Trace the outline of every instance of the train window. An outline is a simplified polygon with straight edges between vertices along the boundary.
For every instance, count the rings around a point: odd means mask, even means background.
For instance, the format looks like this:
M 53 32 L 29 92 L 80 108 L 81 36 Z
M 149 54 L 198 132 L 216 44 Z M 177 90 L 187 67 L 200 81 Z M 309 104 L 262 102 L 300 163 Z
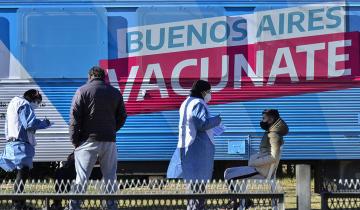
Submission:
M 83 78 L 87 76 L 87 70 L 92 66 L 98 64 L 99 60 L 107 57 L 107 25 L 106 10 L 103 8 L 30 8 L 19 9 L 20 33 L 20 60 L 27 72 L 34 78 Z
M 256 8 L 256 7 L 249 6 L 247 7 L 225 7 L 225 15 L 228 16 L 235 16 L 239 15 L 252 14 Z
M 119 57 L 128 57 L 139 56 L 137 63 L 144 68 L 139 68 L 139 74 L 145 74 L 146 67 L 142 66 L 143 62 L 143 57 L 140 56 L 169 52 L 175 50 L 175 51 L 190 50 L 196 45 L 203 34 L 207 34 L 207 30 L 211 27 L 206 28 L 196 25 L 197 22 L 200 22 L 207 18 L 224 18 L 224 7 L 194 7 L 167 6 L 163 7 L 141 7 L 136 10 L 137 18 L 138 21 L 136 25 L 129 26 L 127 30 L 120 31 L 118 34 L 119 40 L 118 44 L 122 45 L 118 50 Z M 178 37 L 183 36 L 175 41 L 172 38 Z M 202 45 L 206 45 L 208 43 L 199 43 Z M 180 25 L 181 26 L 171 27 L 174 25 Z M 184 35 L 175 35 L 179 33 Z M 183 47 L 178 46 L 183 45 Z
M 201 6 L 192 7 L 142 7 L 138 9 L 139 25 L 149 25 L 156 24 L 169 23 L 181 21 L 187 21 L 199 19 L 216 17 L 223 16 L 225 12 L 223 7 L 210 7 L 212 6 L 204 7 L 206 6 L 201 7 Z
M 10 50 L 9 28 L 9 23 L 8 19 L 4 18 L 5 17 L 0 17 L 0 29 L 1 27 L 0 34 L 0 78 L 8 78 L 9 76 L 10 53 L 9 48 Z
M 351 6 L 346 8 L 347 18 L 347 22 L 346 27 L 347 25 L 347 31 L 360 31 L 360 7 L 358 6 Z
M 138 25 L 137 14 L 136 16 L 137 7 L 128 7 L 116 8 L 109 7 L 111 8 L 107 8 L 108 24 L 108 58 L 111 59 L 115 59 L 119 57 L 118 53 L 120 49 L 118 48 L 124 48 L 125 50 L 125 46 L 118 46 L 119 41 L 122 37 L 118 37 L 118 31 L 121 30 L 125 30 L 129 27 L 133 27 Z

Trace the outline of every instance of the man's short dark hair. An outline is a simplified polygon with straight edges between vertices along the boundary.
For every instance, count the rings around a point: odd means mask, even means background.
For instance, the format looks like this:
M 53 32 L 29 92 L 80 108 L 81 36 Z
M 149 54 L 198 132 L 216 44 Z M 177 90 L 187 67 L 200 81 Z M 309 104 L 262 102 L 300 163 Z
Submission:
M 275 119 L 276 120 L 280 118 L 280 114 L 279 114 L 278 110 L 274 109 L 266 109 L 261 113 L 264 114 L 265 114 Z
M 96 66 L 92 67 L 89 71 L 89 77 L 96 78 L 104 80 L 105 78 L 105 70 L 100 67 Z
M 41 102 L 42 100 L 42 96 L 38 90 L 34 89 L 30 89 L 26 91 L 23 95 L 23 96 L 27 101 L 32 102 L 38 101 Z

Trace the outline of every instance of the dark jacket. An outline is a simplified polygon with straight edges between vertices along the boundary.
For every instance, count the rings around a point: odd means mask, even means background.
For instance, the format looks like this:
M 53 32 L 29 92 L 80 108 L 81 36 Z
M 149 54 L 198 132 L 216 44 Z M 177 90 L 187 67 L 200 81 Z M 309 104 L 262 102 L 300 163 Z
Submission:
M 127 116 L 122 96 L 119 90 L 99 79 L 93 79 L 81 87 L 77 90 L 73 99 L 70 114 L 70 121 L 69 132 L 72 143 L 76 146 L 85 141 L 97 141 L 114 142 L 116 139 L 116 133 L 124 124 Z

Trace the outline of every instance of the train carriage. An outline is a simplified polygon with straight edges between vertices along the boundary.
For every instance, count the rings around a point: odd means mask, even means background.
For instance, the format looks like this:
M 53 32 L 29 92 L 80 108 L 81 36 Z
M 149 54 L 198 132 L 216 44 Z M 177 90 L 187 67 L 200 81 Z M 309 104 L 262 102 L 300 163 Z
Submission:
M 73 149 L 68 136 L 68 125 L 71 100 L 77 88 L 86 82 L 88 69 L 95 64 L 107 70 L 107 81 L 122 91 L 129 116 L 125 126 L 117 135 L 119 173 L 128 175 L 147 174 L 164 174 L 169 160 L 177 144 L 178 130 L 178 108 L 185 98 L 193 81 L 201 78 L 209 81 L 213 86 L 213 99 L 210 104 L 211 113 L 220 113 L 227 128 L 226 132 L 215 139 L 216 149 L 215 177 L 219 178 L 227 166 L 246 163 L 250 155 L 257 151 L 262 131 L 259 125 L 262 110 L 268 108 L 278 109 L 290 128 L 290 134 L 286 137 L 282 157 L 283 163 L 295 163 L 304 162 L 312 164 L 317 173 L 334 173 L 328 176 L 352 177 L 359 171 L 360 147 L 360 60 L 359 53 L 360 3 L 354 0 L 343 1 L 263 0 L 256 1 L 208 0 L 189 1 L 177 0 L 166 1 L 94 0 L 20 0 L 14 1 L 0 0 L 0 150 L 5 146 L 4 123 L 7 104 L 13 96 L 22 94 L 28 88 L 38 88 L 43 94 L 44 100 L 37 112 L 40 117 L 47 117 L 55 122 L 53 128 L 37 132 L 38 143 L 34 161 L 44 164 L 64 160 Z

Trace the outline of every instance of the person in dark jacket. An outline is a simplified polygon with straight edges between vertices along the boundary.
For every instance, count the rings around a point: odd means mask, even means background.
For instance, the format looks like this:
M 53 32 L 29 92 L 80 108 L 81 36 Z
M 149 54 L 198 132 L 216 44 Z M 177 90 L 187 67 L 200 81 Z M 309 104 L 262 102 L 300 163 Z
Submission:
M 89 79 L 88 83 L 79 88 L 76 92 L 73 98 L 70 116 L 70 121 L 69 132 L 71 141 L 75 148 L 74 153 L 75 159 L 76 179 L 75 183 L 76 185 L 75 189 L 82 189 L 86 183 L 97 160 L 99 157 L 100 168 L 105 182 L 110 182 L 116 179 L 117 164 L 116 133 L 125 123 L 127 116 L 122 96 L 119 90 L 113 87 L 105 82 L 105 71 L 99 67 L 92 67 L 89 72 Z M 77 201 L 71 201 L 70 209 L 79 209 L 81 204 Z M 116 209 L 114 202 L 108 202 L 108 209 Z

